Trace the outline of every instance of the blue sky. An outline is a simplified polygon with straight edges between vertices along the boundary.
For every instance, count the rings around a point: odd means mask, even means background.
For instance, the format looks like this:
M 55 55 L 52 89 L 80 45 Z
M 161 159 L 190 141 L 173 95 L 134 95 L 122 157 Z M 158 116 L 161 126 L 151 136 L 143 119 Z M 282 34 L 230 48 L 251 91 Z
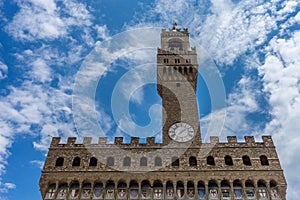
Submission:
M 55 0 L 5 0 L 0 2 L 1 27 L 0 32 L 0 199 L 40 199 L 38 182 L 45 156 L 52 136 L 68 137 L 77 135 L 73 115 L 72 96 L 77 74 L 83 63 L 97 45 L 117 39 L 116 35 L 129 31 L 147 28 L 158 29 L 162 27 L 169 28 L 175 20 L 182 27 L 187 27 L 195 44 L 204 50 L 219 73 L 225 89 L 224 103 L 213 107 L 213 92 L 205 78 L 205 74 L 200 74 L 197 92 L 201 119 L 202 135 L 219 134 L 222 138 L 227 135 L 237 135 L 241 142 L 244 135 L 254 135 L 259 141 L 261 135 L 272 135 L 288 182 L 288 199 L 296 199 L 300 183 L 299 143 L 300 117 L 300 3 L 296 0 L 242 0 L 189 0 L 141 1 L 103 0 L 99 1 Z M 98 84 L 95 98 L 97 113 L 96 117 L 104 133 L 111 138 L 115 135 L 129 137 L 116 126 L 119 122 L 114 119 L 110 108 L 112 91 L 119 79 L 135 66 L 153 62 L 156 51 L 145 54 L 139 52 L 129 55 L 130 59 L 112 59 L 113 63 L 100 69 L 104 72 Z M 159 120 L 159 107 L 152 107 L 162 101 L 157 94 L 155 84 L 149 84 L 139 88 L 131 88 L 134 92 L 129 101 L 130 115 L 135 123 L 141 126 L 147 125 L 151 121 L 148 112 L 151 107 L 155 117 Z M 127 84 L 134 85 L 143 83 L 138 75 Z M 212 119 L 224 129 L 219 133 L 216 127 L 209 127 Z M 224 126 L 222 119 L 226 111 Z

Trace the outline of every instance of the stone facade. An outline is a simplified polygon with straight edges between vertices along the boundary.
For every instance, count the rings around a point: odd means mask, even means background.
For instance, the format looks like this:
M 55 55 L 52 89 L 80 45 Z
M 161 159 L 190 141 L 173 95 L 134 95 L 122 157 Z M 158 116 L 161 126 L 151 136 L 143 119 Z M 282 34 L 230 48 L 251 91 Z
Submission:
M 235 136 L 227 136 L 227 142 L 220 142 L 218 137 L 211 137 L 209 143 L 202 143 L 198 115 L 198 110 L 196 98 L 197 74 L 198 69 L 196 49 L 190 47 L 188 29 L 182 31 L 174 26 L 172 30 L 162 30 L 161 37 L 161 46 L 158 50 L 157 59 L 158 92 L 162 98 L 163 106 L 163 123 L 162 127 L 163 143 L 158 143 L 152 138 L 147 138 L 146 144 L 141 144 L 138 138 L 131 138 L 130 143 L 123 143 L 123 138 L 115 138 L 114 144 L 108 144 L 106 138 L 99 138 L 98 143 L 92 143 L 92 138 L 84 138 L 83 143 L 76 143 L 76 138 L 68 138 L 67 143 L 61 143 L 59 138 L 53 138 L 47 156 L 39 183 L 42 199 L 153 199 L 223 199 L 230 200 L 237 199 L 286 200 L 286 182 L 271 136 L 262 136 L 262 142 L 256 142 L 252 136 L 246 136 L 244 142 L 238 142 Z M 193 130 L 193 136 L 190 140 L 183 142 L 173 140 L 170 136 L 170 127 L 175 124 L 183 122 L 190 125 Z M 174 132 L 180 135 L 185 134 L 184 125 Z

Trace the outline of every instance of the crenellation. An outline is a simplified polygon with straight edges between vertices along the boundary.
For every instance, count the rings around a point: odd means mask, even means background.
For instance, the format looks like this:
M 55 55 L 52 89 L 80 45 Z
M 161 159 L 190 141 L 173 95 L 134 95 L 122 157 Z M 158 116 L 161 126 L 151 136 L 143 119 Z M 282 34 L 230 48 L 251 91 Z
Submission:
M 118 145 L 122 145 L 123 143 L 123 137 L 115 137 L 114 140 L 114 144 Z
M 227 136 L 227 139 L 228 143 L 232 144 L 236 144 L 237 142 L 237 137 L 235 136 Z
M 210 136 L 210 142 L 211 144 L 215 144 L 219 143 L 219 137 L 217 136 Z
M 74 137 L 69 137 L 67 140 L 67 145 L 65 146 L 74 146 L 76 142 L 76 139 L 78 138 Z
M 50 147 L 54 147 L 59 145 L 61 140 L 61 138 L 59 137 L 52 137 L 52 138 L 51 142 Z
M 83 140 L 83 145 L 90 145 L 92 142 L 92 137 L 84 137 Z
M 98 140 L 98 144 L 101 145 L 106 145 L 107 143 L 107 137 L 99 137 Z
M 158 144 L 156 143 L 155 142 L 155 137 L 147 137 L 146 140 L 146 144 L 150 146 L 153 146 Z
M 139 138 L 137 137 L 131 137 L 130 140 L 130 145 L 136 146 L 139 145 Z
M 270 147 L 274 147 L 274 145 L 273 140 L 271 136 L 262 136 L 263 143 L 267 146 Z
M 255 145 L 255 141 L 254 136 L 244 136 L 246 144 L 250 146 L 251 146 Z

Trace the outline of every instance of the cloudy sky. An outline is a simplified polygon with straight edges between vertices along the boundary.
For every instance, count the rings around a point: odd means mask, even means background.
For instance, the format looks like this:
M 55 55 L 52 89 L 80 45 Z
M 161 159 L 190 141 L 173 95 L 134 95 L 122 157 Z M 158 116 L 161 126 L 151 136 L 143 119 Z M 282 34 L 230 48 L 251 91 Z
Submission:
M 254 135 L 258 141 L 261 135 L 272 135 L 288 184 L 288 192 L 287 196 L 289 200 L 297 199 L 300 182 L 300 144 L 300 20 L 300 4 L 298 0 L 161 0 L 127 0 L 93 0 L 89 1 L 69 0 L 2 0 L 0 4 L 1 27 L 0 34 L 0 199 L 40 199 L 38 183 L 42 167 L 52 135 L 64 138 L 71 136 L 78 136 L 72 103 L 74 89 L 84 63 L 88 63 L 94 52 L 101 52 L 110 64 L 94 66 L 100 79 L 96 82 L 95 105 L 96 111 L 93 119 L 99 122 L 102 132 L 112 140 L 113 136 L 127 136 L 120 127 L 131 130 L 137 123 L 140 127 L 147 126 L 151 118 L 158 119 L 161 101 L 151 80 L 145 84 L 141 71 L 132 74 L 130 79 L 125 78 L 127 85 L 119 85 L 123 92 L 130 91 L 127 95 L 131 122 L 115 117 L 111 107 L 113 91 L 119 80 L 135 66 L 140 66 L 144 63 L 155 63 L 155 47 L 160 28 L 170 28 L 175 20 L 181 28 L 187 27 L 195 45 L 201 47 L 210 58 L 217 70 L 224 85 L 224 104 L 214 105 L 213 93 L 204 75 L 199 75 L 198 96 L 203 138 L 209 129 L 213 133 L 215 126 L 208 128 L 212 119 L 221 119 L 226 112 L 225 122 L 222 128 L 221 136 L 236 135 L 241 142 L 244 135 Z M 103 45 L 108 41 L 118 41 L 118 35 L 125 33 L 141 33 L 147 27 L 147 34 L 140 37 L 152 36 L 155 40 L 146 51 L 137 50 L 124 52 L 116 47 L 116 54 L 106 54 Z M 141 87 L 129 87 L 141 84 Z

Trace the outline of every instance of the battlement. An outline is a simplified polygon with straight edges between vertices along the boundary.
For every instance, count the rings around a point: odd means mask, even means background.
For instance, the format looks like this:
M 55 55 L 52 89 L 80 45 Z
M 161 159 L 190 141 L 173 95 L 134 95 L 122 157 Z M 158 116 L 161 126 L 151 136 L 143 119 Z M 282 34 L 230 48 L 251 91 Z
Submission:
M 162 29 L 161 36 L 164 37 L 174 36 L 176 35 L 177 36 L 181 36 L 181 37 L 185 36 L 189 36 L 189 33 L 187 28 L 182 28 L 184 29 L 174 27 L 168 30 L 164 29 Z
M 147 137 L 146 139 L 146 143 L 142 143 L 140 142 L 140 138 L 136 137 L 131 137 L 130 142 L 131 143 L 124 143 L 123 138 L 124 137 L 115 137 L 114 139 L 114 143 L 108 143 L 108 141 L 106 137 L 99 137 L 98 139 L 98 143 L 92 143 L 92 139 L 91 137 L 87 137 L 83 138 L 83 143 L 79 144 L 76 143 L 77 139 L 76 137 L 71 137 L 67 138 L 67 143 L 61 143 L 61 138 L 59 137 L 53 137 L 52 140 L 50 147 L 79 147 L 90 146 L 90 145 L 102 147 L 105 146 L 112 146 L 114 145 L 128 147 L 159 147 L 163 144 L 156 142 L 154 137 Z M 203 145 L 217 145 L 229 147 L 236 147 L 240 146 L 257 147 L 261 146 L 268 147 L 274 147 L 274 144 L 271 136 L 262 136 L 262 142 L 259 142 L 255 140 L 254 136 L 244 136 L 244 142 L 241 142 L 237 141 L 237 137 L 235 136 L 227 136 L 227 142 L 220 142 L 220 140 L 218 136 L 210 136 L 210 142 L 208 143 L 203 143 Z

